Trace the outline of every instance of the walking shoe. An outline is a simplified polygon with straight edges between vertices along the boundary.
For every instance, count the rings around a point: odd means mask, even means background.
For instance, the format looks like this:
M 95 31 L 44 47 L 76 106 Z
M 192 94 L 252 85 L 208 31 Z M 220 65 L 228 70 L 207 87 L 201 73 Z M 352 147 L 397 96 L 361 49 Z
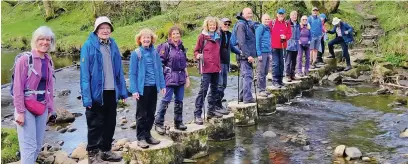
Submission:
M 162 125 L 157 125 L 156 123 L 155 127 L 155 131 L 160 135 L 164 135 L 166 130 L 164 126 Z
M 286 76 L 286 81 L 288 82 L 292 82 L 292 80 L 290 76 Z
M 351 66 L 347 66 L 344 70 L 344 71 L 348 71 L 349 70 L 353 68 Z
M 95 149 L 97 150 L 94 150 L 88 151 L 88 164 L 108 164 L 108 162 L 103 161 L 101 158 L 101 153 L 100 155 L 99 150 Z
M 316 67 L 313 63 L 310 68 L 311 69 L 316 69 Z
M 224 107 L 217 107 L 215 111 L 216 112 L 223 115 L 227 115 L 231 112 L 227 111 Z
M 155 139 L 152 137 L 151 137 L 147 139 L 146 140 L 147 143 L 152 145 L 156 145 L 160 143 L 160 140 Z
M 293 76 L 290 77 L 292 81 L 296 81 L 300 79 L 295 78 L 297 77 L 293 75 Z
M 209 112 L 208 111 L 207 116 L 208 119 L 213 118 L 222 118 L 223 116 L 223 115 L 217 112 Z
M 198 125 L 203 125 L 203 119 L 200 117 L 197 116 L 194 118 L 194 122 Z
M 304 77 L 304 74 L 302 73 L 297 73 L 296 76 L 300 77 Z
M 253 100 L 245 101 L 244 100 L 244 104 L 255 103 L 256 103 L 255 99 L 251 99 Z
M 183 131 L 187 129 L 187 125 L 186 127 L 183 123 L 180 123 L 175 125 L 175 129 Z
M 269 95 L 264 91 L 260 91 L 262 92 L 259 92 L 258 96 L 263 97 L 267 97 Z
M 227 100 L 226 99 L 222 99 L 222 102 L 226 102 Z
M 326 57 L 329 59 L 334 59 L 336 57 L 333 55 Z
M 264 91 L 268 96 L 272 94 L 272 93 L 266 90 Z
M 146 149 L 149 148 L 149 144 L 145 141 L 147 140 L 139 140 L 138 139 L 137 144 L 140 148 Z
M 321 61 L 320 61 L 315 64 L 322 66 L 320 65 L 325 65 L 325 63 Z
M 107 151 L 105 152 L 101 152 L 101 159 L 105 161 L 114 162 L 118 162 L 122 160 L 122 156 L 119 155 L 111 151 Z

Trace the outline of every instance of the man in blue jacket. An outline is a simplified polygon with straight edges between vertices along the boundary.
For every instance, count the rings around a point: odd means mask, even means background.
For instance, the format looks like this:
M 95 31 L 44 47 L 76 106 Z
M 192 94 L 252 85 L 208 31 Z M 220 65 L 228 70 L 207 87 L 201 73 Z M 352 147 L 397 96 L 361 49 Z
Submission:
M 91 32 L 87 40 L 82 47 L 80 57 L 80 83 L 83 105 L 86 109 L 85 115 L 86 115 L 88 130 L 88 143 L 87 147 L 89 163 L 104 163 L 104 161 L 108 161 L 112 162 L 119 161 L 123 158 L 111 151 L 112 143 L 116 125 L 117 103 L 119 99 L 125 100 L 128 96 L 126 85 L 122 68 L 121 57 L 118 47 L 114 39 L 110 38 L 111 32 L 115 31 L 108 17 L 103 16 L 96 19 L 93 32 Z
M 258 80 L 259 96 L 264 97 L 268 97 L 271 93 L 268 91 L 266 91 L 266 76 L 268 73 L 269 68 L 269 64 L 272 59 L 271 37 L 270 30 L 269 26 L 268 26 L 271 20 L 270 16 L 268 14 L 264 14 L 261 19 L 262 20 L 262 24 L 261 24 L 257 27 L 255 31 L 256 37 L 256 50 L 258 58 L 259 63 L 257 64 L 258 74 Z
M 311 55 L 312 65 L 312 69 L 317 68 L 317 55 L 319 48 L 320 50 L 321 43 L 321 39 L 323 35 L 323 27 L 322 22 L 318 14 L 319 14 L 319 11 L 317 7 L 313 7 L 312 11 L 312 15 L 308 17 L 308 24 L 310 28 L 310 31 L 312 39 L 310 45 Z
M 256 46 L 255 31 L 252 20 L 253 14 L 251 8 L 245 8 L 242 12 L 242 16 L 237 16 L 239 21 L 236 28 L 236 33 L 237 37 L 238 47 L 242 53 L 239 55 L 238 60 L 240 66 L 241 78 L 242 83 L 240 83 L 240 94 L 239 101 L 243 101 L 244 104 L 249 103 L 254 103 L 256 102 L 251 93 L 251 88 L 253 80 L 253 75 L 252 71 L 254 62 L 256 57 Z
M 347 58 L 346 59 L 347 67 L 343 70 L 346 71 L 351 70 L 352 66 L 351 68 L 350 58 L 348 50 L 348 44 L 353 42 L 353 38 L 352 33 L 353 33 L 353 29 L 350 25 L 346 23 L 341 21 L 339 18 L 335 17 L 332 23 L 334 26 L 332 30 L 328 31 L 329 34 L 336 34 L 336 38 L 330 41 L 328 44 L 330 56 L 327 58 L 335 58 L 334 51 L 334 45 L 336 44 L 340 44 L 342 48 L 343 53 L 343 57 Z

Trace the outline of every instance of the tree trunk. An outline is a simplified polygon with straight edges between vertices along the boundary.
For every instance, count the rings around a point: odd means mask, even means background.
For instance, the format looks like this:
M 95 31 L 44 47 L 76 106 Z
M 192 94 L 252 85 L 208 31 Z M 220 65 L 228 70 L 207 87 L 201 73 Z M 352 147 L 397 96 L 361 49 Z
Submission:
M 43 3 L 45 10 L 45 17 L 46 21 L 47 21 L 53 18 L 54 16 L 54 10 L 52 6 L 52 1 L 46 0 L 44 0 Z

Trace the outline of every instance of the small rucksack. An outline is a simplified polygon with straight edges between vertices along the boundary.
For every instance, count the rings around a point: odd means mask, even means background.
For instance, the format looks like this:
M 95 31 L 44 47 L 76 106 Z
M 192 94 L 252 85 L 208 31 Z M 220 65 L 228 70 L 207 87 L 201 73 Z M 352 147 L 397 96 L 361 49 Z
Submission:
M 11 96 L 15 96 L 13 95 L 14 81 L 14 75 L 15 71 L 14 69 L 16 65 L 17 60 L 21 57 L 24 56 L 28 56 L 28 60 L 27 61 L 28 65 L 27 80 L 31 75 L 33 72 L 36 75 L 38 75 L 38 72 L 34 69 L 34 65 L 33 56 L 31 52 L 23 52 L 19 54 L 18 54 L 15 58 L 13 67 L 9 70 L 13 72 L 11 77 L 10 94 Z M 52 60 L 50 60 L 50 63 L 52 67 L 53 65 Z M 55 78 L 55 76 L 53 73 L 52 77 Z
M 233 27 L 232 35 L 231 36 L 230 41 L 232 45 L 233 46 L 237 46 L 238 44 L 237 36 L 236 35 L 238 34 L 236 34 L 238 22 L 239 23 L 241 22 L 239 21 L 235 23 Z M 246 30 L 247 33 L 249 29 L 253 31 L 255 34 L 255 29 L 261 24 L 258 22 L 253 22 L 252 26 L 251 24 L 250 26 L 248 22 L 243 23 L 245 24 L 247 28 L 247 32 Z

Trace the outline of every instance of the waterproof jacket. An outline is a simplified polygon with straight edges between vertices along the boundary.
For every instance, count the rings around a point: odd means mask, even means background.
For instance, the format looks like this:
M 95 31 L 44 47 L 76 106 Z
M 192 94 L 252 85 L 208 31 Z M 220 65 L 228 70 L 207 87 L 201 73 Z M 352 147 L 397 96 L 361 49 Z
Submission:
M 103 55 L 100 50 L 100 44 L 99 39 L 95 33 L 91 32 L 87 40 L 82 47 L 80 55 L 80 85 L 82 97 L 83 105 L 84 107 L 88 107 L 95 103 L 100 105 L 104 105 L 103 98 L 104 84 L 103 61 Z M 126 99 L 128 97 L 128 93 L 126 87 L 122 65 L 121 56 L 117 45 L 114 39 L 109 38 L 110 42 L 110 48 L 113 74 L 114 76 L 114 86 L 116 94 L 116 100 L 122 99 Z
M 195 59 L 196 59 L 198 54 L 202 53 L 203 55 L 204 62 L 203 69 L 202 73 L 218 73 L 221 71 L 220 56 L 220 46 L 221 42 L 220 41 L 220 37 L 219 33 L 215 32 L 215 37 L 214 39 L 207 33 L 203 31 L 202 32 L 198 37 L 194 52 Z
M 300 30 L 300 37 L 299 39 L 301 43 L 301 45 L 309 45 L 311 41 L 311 36 L 310 31 L 307 26 L 308 25 L 304 25 Z
M 232 45 L 231 41 L 230 41 L 232 33 L 228 31 L 221 31 L 221 36 L 220 47 L 221 45 L 220 51 L 220 55 L 221 63 L 224 64 L 230 64 L 230 53 L 232 52 L 236 54 L 236 55 L 240 55 L 240 51 L 237 47 Z M 225 37 L 225 41 L 224 39 Z
M 268 53 L 272 51 L 271 45 L 271 41 L 270 28 L 264 25 L 265 24 L 260 24 L 256 29 L 255 33 L 256 35 L 256 46 L 257 56 L 261 56 L 263 52 L 264 53 Z
M 297 22 L 295 22 L 295 23 L 290 20 L 289 19 L 288 24 L 290 24 L 291 29 L 292 33 L 291 37 L 288 41 L 288 45 L 287 50 L 292 51 L 298 51 L 299 40 L 300 36 L 300 24 Z
M 257 57 L 256 50 L 256 42 L 255 31 L 253 22 L 245 20 L 246 19 L 241 16 L 237 16 L 238 20 L 238 23 L 236 29 L 236 35 L 238 43 L 238 47 L 242 52 L 242 54 L 240 54 L 238 59 L 243 60 L 247 60 L 249 56 L 256 57 Z
M 323 35 L 323 27 L 322 22 L 320 18 L 320 16 L 314 16 L 312 15 L 308 17 L 308 22 L 310 26 L 311 37 L 313 38 L 320 37 Z
M 352 32 L 353 34 L 353 29 L 349 24 L 342 22 L 338 23 L 340 24 L 341 34 L 342 32 L 342 37 L 346 43 L 349 43 L 354 41 L 353 37 Z M 338 26 L 339 25 L 335 25 L 332 30 L 328 31 L 328 33 L 332 34 L 336 34 L 336 38 L 337 36 L 336 29 Z M 345 34 L 345 31 L 348 31 L 348 34 Z
M 32 72 L 28 78 L 28 70 L 29 68 L 28 63 L 29 57 L 26 55 L 21 56 L 16 62 L 14 73 L 13 90 L 14 105 L 17 113 L 23 113 L 26 109 L 24 102 L 24 100 L 37 100 L 37 95 L 33 94 L 25 96 L 24 90 L 37 90 L 40 81 L 42 76 L 41 67 L 42 69 L 42 64 L 40 56 L 35 53 L 35 51 L 31 51 L 33 61 L 34 69 L 37 73 Z M 46 108 L 48 109 L 48 113 L 52 113 L 54 110 L 54 80 L 52 77 L 54 70 L 53 66 L 50 64 L 51 58 L 48 54 L 45 54 L 46 63 L 48 64 L 48 69 L 47 84 L 45 89 L 48 93 L 45 93 Z
M 287 47 L 287 41 L 292 35 L 291 26 L 285 21 L 278 21 L 278 19 L 274 19 L 276 20 L 272 20 L 269 24 L 269 28 L 271 29 L 271 45 L 273 49 L 283 49 Z M 285 35 L 286 37 L 286 38 L 283 43 L 283 48 L 282 45 L 281 39 L 280 35 Z
M 165 82 L 166 86 L 177 86 L 184 85 L 186 81 L 186 74 L 185 69 L 187 66 L 187 62 L 186 51 L 181 40 L 177 42 L 177 46 L 170 38 L 167 42 L 163 43 L 161 50 L 158 50 L 162 62 L 164 66 L 164 74 Z
M 165 82 L 163 73 L 162 62 L 160 56 L 155 49 L 154 46 L 147 48 L 140 46 L 140 47 L 133 51 L 132 51 L 130 59 L 129 70 L 130 87 L 130 91 L 132 94 L 137 93 L 139 93 L 139 95 L 143 96 L 144 92 L 146 69 L 146 61 L 147 55 L 149 55 L 153 54 L 153 58 L 155 74 L 155 80 L 157 91 L 158 93 L 161 89 L 165 88 Z

